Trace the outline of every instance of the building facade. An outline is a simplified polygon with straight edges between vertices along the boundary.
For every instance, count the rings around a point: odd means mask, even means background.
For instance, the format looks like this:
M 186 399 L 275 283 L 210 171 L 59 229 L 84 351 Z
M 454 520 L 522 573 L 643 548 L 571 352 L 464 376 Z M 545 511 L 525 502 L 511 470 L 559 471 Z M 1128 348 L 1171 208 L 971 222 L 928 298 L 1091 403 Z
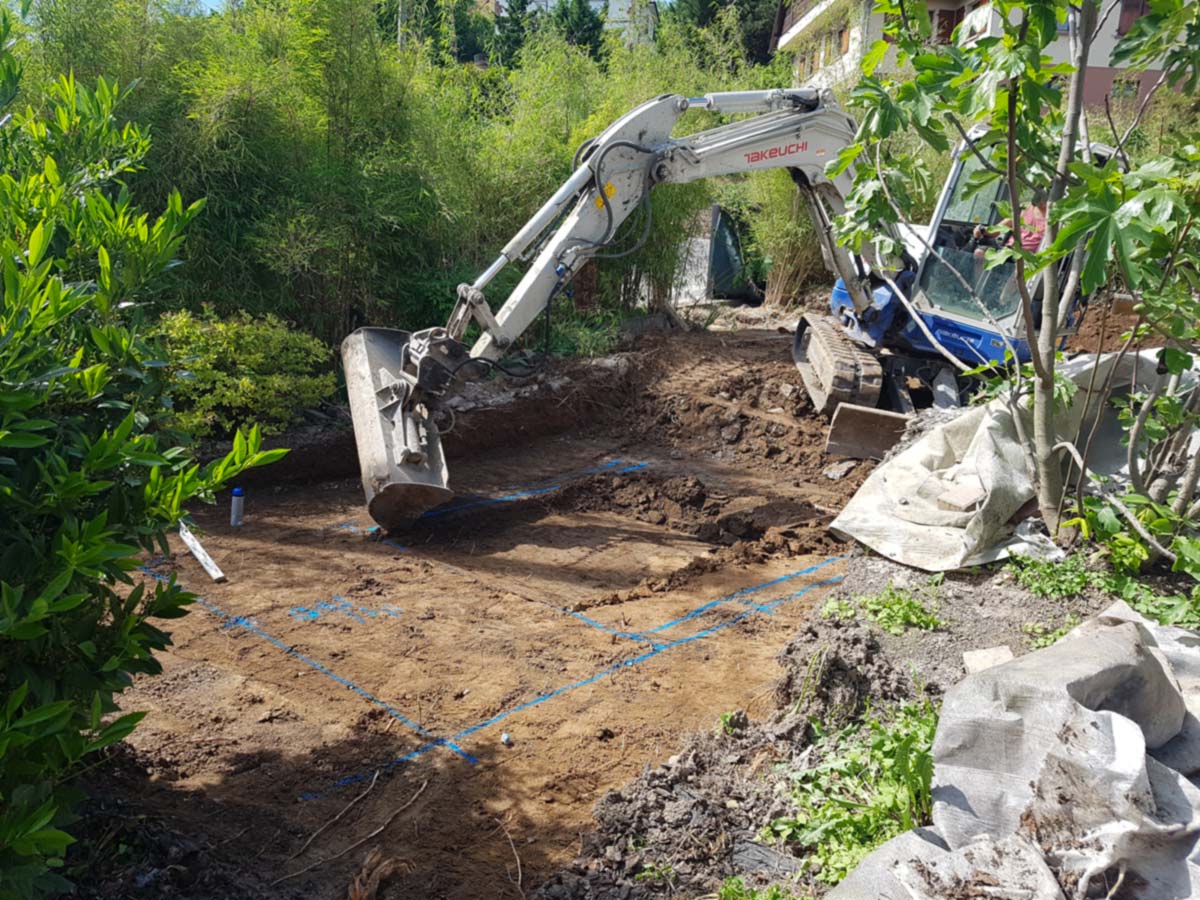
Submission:
M 775 38 L 777 50 L 795 57 L 795 82 L 825 87 L 851 83 L 857 78 L 862 57 L 875 42 L 883 37 L 883 16 L 872 12 L 873 0 L 784 0 L 777 20 Z M 1156 70 L 1134 75 L 1113 64 L 1110 56 L 1118 40 L 1148 8 L 1148 0 L 1119 0 L 1118 5 L 1104 22 L 1091 48 L 1091 64 L 1085 84 L 1085 103 L 1102 104 L 1107 93 L 1118 99 L 1142 97 L 1159 75 Z M 1000 32 L 998 14 L 987 0 L 927 0 L 936 43 L 950 44 L 957 26 L 966 23 L 959 35 L 960 42 Z M 1066 61 L 1070 52 L 1065 24 L 1047 53 L 1057 61 Z M 895 66 L 895 52 L 891 51 L 879 68 L 887 72 Z
M 605 29 L 622 29 L 628 43 L 647 43 L 653 41 L 659 20 L 658 6 L 656 0 L 588 0 L 588 4 L 594 12 L 603 15 Z M 528 9 L 548 13 L 557 5 L 558 0 L 531 0 Z M 491 0 L 495 5 L 495 11 L 497 15 L 503 14 L 504 4 L 499 0 Z

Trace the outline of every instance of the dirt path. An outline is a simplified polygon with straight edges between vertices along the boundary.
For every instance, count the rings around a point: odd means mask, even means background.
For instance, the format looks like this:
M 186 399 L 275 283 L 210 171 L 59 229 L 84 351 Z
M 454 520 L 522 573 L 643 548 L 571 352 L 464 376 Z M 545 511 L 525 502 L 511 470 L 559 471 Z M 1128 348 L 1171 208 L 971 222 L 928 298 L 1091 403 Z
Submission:
M 111 771 L 104 786 L 112 803 L 130 803 L 196 845 L 170 848 L 152 874 L 141 862 L 134 896 L 211 896 L 340 897 L 370 846 L 404 864 L 380 896 L 392 898 L 519 897 L 572 858 L 598 798 L 674 748 L 685 733 L 713 727 L 721 713 L 761 705 L 779 675 L 775 656 L 844 571 L 823 524 L 867 472 L 834 482 L 821 475 L 821 423 L 809 413 L 787 353 L 787 335 L 697 335 L 659 341 L 636 354 L 640 388 L 603 400 L 604 421 L 453 463 L 456 503 L 386 541 L 373 533 L 354 480 L 254 490 L 243 529 L 230 529 L 217 509 L 197 512 L 206 546 L 228 575 L 228 584 L 212 585 L 188 554 L 152 562 L 143 577 L 176 577 L 203 598 L 192 614 L 176 622 L 163 676 L 138 681 L 122 702 L 125 709 L 148 711 L 125 760 Z M 272 888 L 270 882 L 338 852 L 376 827 L 420 793 L 384 832 L 354 852 Z M 314 831 L 370 786 L 370 792 L 298 858 L 288 861 Z

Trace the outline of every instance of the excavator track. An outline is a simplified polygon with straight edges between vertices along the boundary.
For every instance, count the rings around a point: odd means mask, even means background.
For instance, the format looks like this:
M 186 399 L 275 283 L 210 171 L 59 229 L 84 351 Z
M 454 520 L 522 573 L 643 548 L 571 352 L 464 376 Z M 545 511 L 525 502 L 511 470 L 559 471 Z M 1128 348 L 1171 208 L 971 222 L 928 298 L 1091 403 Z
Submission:
M 793 348 L 793 357 L 814 407 L 821 414 L 830 415 L 842 402 L 872 408 L 877 404 L 882 385 L 883 374 L 878 360 L 854 344 L 843 332 L 839 321 L 831 316 L 804 315 L 797 326 Z

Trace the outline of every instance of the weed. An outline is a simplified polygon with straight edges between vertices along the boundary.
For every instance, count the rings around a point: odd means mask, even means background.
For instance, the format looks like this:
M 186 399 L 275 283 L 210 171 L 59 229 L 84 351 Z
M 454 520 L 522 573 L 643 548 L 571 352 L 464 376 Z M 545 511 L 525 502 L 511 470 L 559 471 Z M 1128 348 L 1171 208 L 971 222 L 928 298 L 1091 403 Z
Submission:
M 1079 596 L 1092 582 L 1092 574 L 1081 555 L 1076 554 L 1059 561 L 1048 561 L 1027 557 L 1014 557 L 1004 570 L 1014 576 L 1018 584 L 1037 596 L 1062 600 Z
M 658 882 L 669 885 L 673 884 L 677 877 L 669 863 L 647 863 L 634 877 L 635 882 Z
M 822 616 L 826 618 L 834 618 L 840 621 L 853 621 L 857 616 L 857 610 L 853 602 L 843 599 L 831 599 L 822 607 Z
M 1027 623 L 1022 627 L 1022 632 L 1026 633 L 1031 649 L 1041 649 L 1054 644 L 1071 630 L 1080 624 L 1080 619 L 1074 613 L 1067 617 L 1059 628 L 1051 629 L 1049 625 L 1043 622 Z
M 1200 629 L 1200 585 L 1193 589 L 1190 594 L 1160 594 L 1128 572 L 1088 569 L 1082 556 L 1077 554 L 1057 562 L 1048 562 L 1017 556 L 1005 567 L 1005 571 L 1012 573 L 1019 584 L 1038 596 L 1062 600 L 1076 597 L 1089 587 L 1122 599 L 1136 611 L 1163 624 Z
M 927 583 L 912 590 L 900 588 L 890 584 L 877 594 L 856 597 L 852 600 L 829 600 L 822 609 L 822 615 L 827 618 L 834 618 L 840 621 L 853 621 L 861 612 L 890 634 L 901 635 L 909 628 L 917 628 L 923 630 L 936 630 L 946 624 L 937 614 L 937 589 L 943 581 L 940 573 L 929 579 Z
M 882 628 L 890 634 L 901 635 L 910 627 L 931 632 L 947 624 L 936 615 L 936 587 L 931 580 L 931 587 L 919 588 L 920 593 L 927 595 L 929 606 L 913 592 L 890 585 L 878 594 L 857 598 L 862 610 Z
M 791 893 L 781 886 L 773 885 L 763 889 L 755 889 L 748 887 L 743 879 L 739 877 L 730 877 L 723 884 L 716 894 L 717 900 L 803 900 L 799 897 Z
M 737 729 L 735 722 L 736 712 L 728 711 L 720 714 L 721 732 L 726 735 L 733 735 Z
M 1136 611 L 1163 624 L 1195 629 L 1200 629 L 1200 585 L 1193 589 L 1189 595 L 1179 594 L 1167 595 L 1159 594 L 1132 575 L 1112 572 L 1094 573 L 1094 586 L 1107 593 L 1115 595 L 1126 602 Z
M 894 836 L 930 821 L 932 806 L 930 787 L 933 769 L 932 746 L 939 711 L 927 698 L 918 703 L 900 705 L 887 715 L 871 715 L 865 721 L 836 732 L 820 734 L 816 745 L 823 761 L 816 767 L 795 773 L 792 797 L 795 807 L 794 815 L 775 820 L 768 828 L 768 834 L 781 841 L 794 843 L 811 851 L 815 877 L 828 884 L 837 884 L 872 850 Z

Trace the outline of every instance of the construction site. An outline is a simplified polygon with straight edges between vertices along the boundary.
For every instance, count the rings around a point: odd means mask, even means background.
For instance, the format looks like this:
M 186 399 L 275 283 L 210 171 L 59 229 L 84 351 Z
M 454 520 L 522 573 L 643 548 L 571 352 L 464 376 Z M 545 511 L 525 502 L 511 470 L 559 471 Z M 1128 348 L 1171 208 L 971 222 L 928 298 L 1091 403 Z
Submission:
M 675 0 L 664 4 L 453 0 L 35 0 L 0 6 L 0 244 L 0 900 L 501 900 L 1182 900 L 1200 895 L 1200 108 L 1200 5 L 1178 1 L 895 5 L 827 0 Z
M 247 481 L 245 524 L 231 528 L 223 507 L 197 512 L 196 529 L 227 579 L 215 584 L 184 546 L 145 562 L 142 579 L 176 579 L 199 596 L 193 613 L 177 623 L 161 676 L 134 684 L 122 704 L 151 714 L 122 750 L 91 801 L 115 817 L 131 816 L 130 854 L 151 846 L 162 864 L 91 885 L 95 896 L 302 897 L 340 896 L 349 884 L 369 884 L 393 898 L 714 896 L 723 883 L 821 886 L 803 854 L 764 833 L 788 808 L 789 773 L 812 763 L 820 732 L 896 703 L 935 701 L 964 674 L 964 653 L 1003 646 L 1022 656 L 1035 645 L 1031 623 L 1077 622 L 1108 604 L 1091 590 L 1065 600 L 1034 595 L 999 568 L 947 575 L 936 587 L 937 628 L 906 633 L 828 616 L 829 604 L 893 586 L 928 591 L 926 575 L 864 552 L 826 527 L 876 465 L 824 453 L 826 422 L 815 416 L 785 351 L 792 336 L 752 310 L 712 331 L 641 336 L 633 349 L 603 359 L 563 363 L 531 383 L 499 378 L 466 393 L 446 449 L 455 472 L 456 499 L 388 534 L 363 509 L 348 426 L 299 435 L 288 460 Z
M 405 896 L 519 896 L 575 857 L 595 801 L 732 710 L 772 710 L 779 652 L 847 573 L 846 548 L 823 527 L 866 471 L 861 465 L 833 480 L 820 474 L 829 465 L 778 333 L 742 332 L 658 340 L 649 348 L 549 375 L 544 383 L 486 398 L 461 415 L 463 440 L 478 461 L 455 467 L 461 498 L 402 534 L 383 539 L 366 513 L 346 448 L 317 447 L 294 454 L 287 482 L 254 484 L 243 529 L 200 514 L 206 548 L 224 569 L 229 582 L 214 585 L 186 552 L 148 565 L 145 577 L 176 576 L 204 599 L 176 631 L 164 674 L 129 699 L 153 710 L 153 725 L 138 732 L 130 762 L 157 776 L 154 803 L 165 815 L 212 816 L 212 842 L 237 851 L 228 871 L 274 870 L 302 836 L 373 785 L 351 821 L 369 822 L 425 786 L 401 828 L 414 870 Z M 347 879 L 350 857 L 274 887 L 271 896 L 325 896 Z M 342 478 L 312 482 L 300 459 L 342 470 Z M 517 444 L 488 446 L 496 416 Z M 302 855 L 279 875 L 315 860 Z

